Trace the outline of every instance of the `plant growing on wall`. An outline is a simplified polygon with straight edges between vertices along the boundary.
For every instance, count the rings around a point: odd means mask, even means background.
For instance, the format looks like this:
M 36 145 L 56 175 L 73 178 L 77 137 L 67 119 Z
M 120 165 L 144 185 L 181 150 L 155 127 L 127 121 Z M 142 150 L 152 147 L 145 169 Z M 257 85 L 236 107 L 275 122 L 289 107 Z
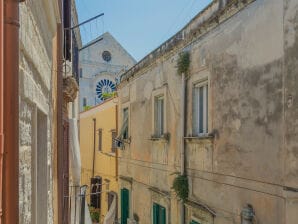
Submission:
M 188 179 L 186 175 L 177 174 L 176 172 L 177 176 L 176 176 L 173 181 L 172 188 L 175 192 L 177 197 L 184 202 L 188 197 L 189 192 L 189 188 Z
M 100 210 L 95 208 L 91 206 L 89 207 L 90 215 L 91 219 L 93 223 L 99 223 L 100 219 Z
M 187 74 L 189 70 L 190 62 L 190 53 L 186 51 L 179 53 L 179 57 L 177 63 L 177 69 L 179 74 L 183 74 L 181 73 Z
M 102 96 L 104 100 L 107 100 L 108 99 L 116 96 L 116 92 L 112 92 L 108 93 L 102 93 Z
M 88 110 L 92 107 L 91 106 L 87 105 L 83 107 L 84 111 Z

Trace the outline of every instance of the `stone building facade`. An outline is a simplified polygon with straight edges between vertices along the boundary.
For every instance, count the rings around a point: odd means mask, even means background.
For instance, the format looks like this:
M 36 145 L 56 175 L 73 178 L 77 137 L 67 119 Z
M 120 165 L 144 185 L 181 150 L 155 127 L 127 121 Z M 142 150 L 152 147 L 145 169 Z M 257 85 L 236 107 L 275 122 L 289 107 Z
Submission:
M 53 223 L 53 170 L 52 163 L 53 147 L 52 143 L 53 131 L 53 125 L 52 120 L 55 115 L 52 110 L 53 106 L 52 96 L 56 93 L 52 91 L 53 87 L 53 78 L 57 72 L 57 46 L 58 24 L 61 20 L 59 9 L 58 1 L 26 1 L 20 4 L 20 30 L 19 85 L 19 97 L 20 107 L 19 122 L 20 138 L 19 142 L 20 148 L 19 162 L 20 166 L 19 177 L 19 223 Z
M 62 42 L 65 32 L 64 27 L 69 27 L 78 24 L 75 4 L 75 0 L 54 0 L 52 1 L 27 1 L 20 3 L 20 23 L 19 92 L 20 111 L 19 118 L 20 139 L 19 201 L 19 223 L 69 223 L 71 209 L 66 206 L 69 197 L 68 193 L 69 183 L 69 133 L 64 131 L 64 117 L 67 124 L 69 118 L 78 118 L 78 94 L 78 50 L 81 46 L 80 30 L 74 30 L 66 41 Z M 63 52 L 63 43 L 65 45 L 68 52 Z
M 84 46 L 80 52 L 80 111 L 83 111 L 85 106 L 91 107 L 100 103 L 104 100 L 103 93 L 111 93 L 116 91 L 116 85 L 118 81 L 121 74 L 135 64 L 135 60 L 133 58 L 117 41 L 110 33 L 106 32 L 101 36 L 94 40 Z
M 189 186 L 189 195 L 184 204 L 185 216 L 184 223 L 216 224 L 249 223 L 295 224 L 298 219 L 298 180 L 297 148 L 298 142 L 298 84 L 297 79 L 298 57 L 298 0 L 215 0 L 194 18 L 178 33 L 147 56 L 123 75 L 118 89 L 119 103 L 119 124 L 124 123 L 128 133 L 123 139 L 119 158 L 120 215 L 123 224 L 133 221 L 144 224 L 155 223 L 179 223 L 180 215 L 179 203 L 171 187 L 176 172 L 181 171 L 181 140 L 185 146 L 185 165 Z M 183 137 L 180 121 L 182 114 L 180 109 L 182 82 L 177 70 L 177 60 L 180 53 L 186 51 L 190 53 L 190 67 L 186 79 L 185 133 Z M 252 216 L 245 221 L 241 220 L 247 216 Z M 125 122 L 128 115 L 128 126 Z

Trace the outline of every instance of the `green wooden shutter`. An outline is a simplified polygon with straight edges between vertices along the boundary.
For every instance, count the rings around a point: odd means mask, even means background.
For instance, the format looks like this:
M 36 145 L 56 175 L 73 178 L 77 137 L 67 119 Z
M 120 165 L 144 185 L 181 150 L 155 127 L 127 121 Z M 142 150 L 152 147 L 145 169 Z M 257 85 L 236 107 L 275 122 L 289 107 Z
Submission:
M 121 188 L 121 224 L 127 224 L 127 219 L 129 216 L 129 191 L 127 189 L 123 188 L 122 190 Z
M 200 223 L 193 220 L 191 220 L 190 224 L 200 224 Z
M 166 209 L 164 207 L 160 206 L 159 213 L 160 218 L 158 219 L 160 220 L 159 224 L 166 224 Z
M 153 224 L 158 224 L 158 219 L 159 205 L 154 203 L 153 206 Z

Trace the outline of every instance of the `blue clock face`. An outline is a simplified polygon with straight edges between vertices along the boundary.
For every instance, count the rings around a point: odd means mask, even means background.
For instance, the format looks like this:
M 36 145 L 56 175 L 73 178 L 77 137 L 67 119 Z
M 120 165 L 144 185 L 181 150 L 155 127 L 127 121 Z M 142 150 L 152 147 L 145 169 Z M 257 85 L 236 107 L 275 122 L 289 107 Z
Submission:
M 115 91 L 116 91 L 116 87 L 115 83 L 114 83 L 111 81 L 107 79 L 103 79 L 99 81 L 96 86 L 96 90 L 97 98 L 101 100 L 101 101 L 105 100 L 103 98 L 103 94 L 106 93 L 111 93 Z

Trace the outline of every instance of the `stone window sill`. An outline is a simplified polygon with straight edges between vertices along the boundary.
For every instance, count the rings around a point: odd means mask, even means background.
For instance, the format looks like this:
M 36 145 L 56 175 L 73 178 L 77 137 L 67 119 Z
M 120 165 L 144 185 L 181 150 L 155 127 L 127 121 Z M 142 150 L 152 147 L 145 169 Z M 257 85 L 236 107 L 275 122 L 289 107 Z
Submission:
M 210 139 L 210 140 L 214 139 L 214 135 L 210 133 L 206 133 L 208 134 L 203 134 L 196 136 L 188 136 L 183 138 L 186 140 L 190 140 L 188 141 L 195 140 L 203 140 L 208 139 L 206 140 Z
M 170 134 L 168 133 L 166 133 L 160 136 L 150 135 L 152 136 L 148 139 L 151 141 L 158 141 L 165 142 L 169 142 L 170 136 Z

